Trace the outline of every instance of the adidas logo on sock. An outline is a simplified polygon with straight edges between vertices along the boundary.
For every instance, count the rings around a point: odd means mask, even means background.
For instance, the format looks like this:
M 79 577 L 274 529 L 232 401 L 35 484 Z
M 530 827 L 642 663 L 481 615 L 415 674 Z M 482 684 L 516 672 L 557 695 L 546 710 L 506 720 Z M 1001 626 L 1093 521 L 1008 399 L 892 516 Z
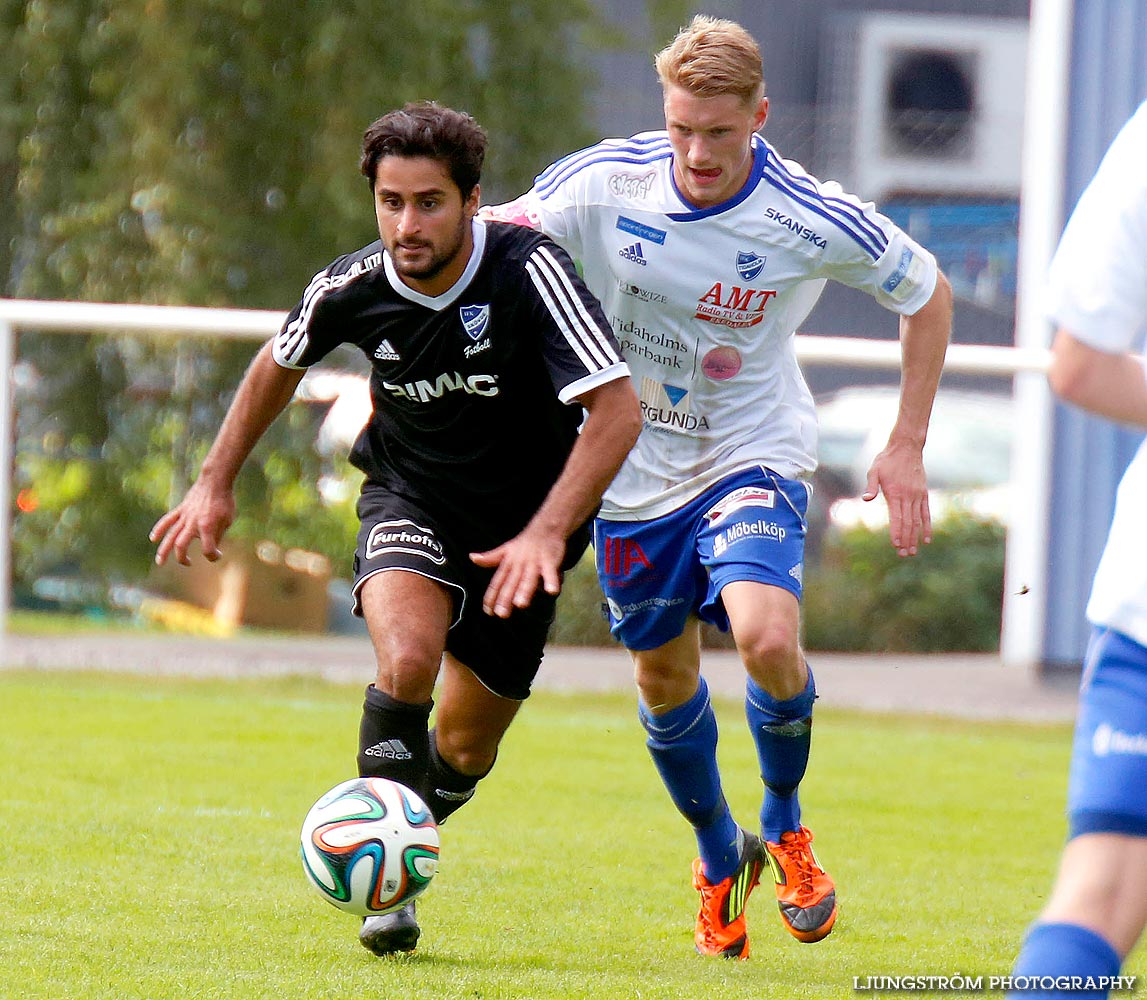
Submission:
M 413 756 L 398 738 L 378 743 L 362 752 L 366 756 L 371 756 L 394 760 L 410 760 Z
M 400 360 L 400 356 L 395 350 L 391 343 L 387 339 L 383 339 L 375 350 L 373 357 L 379 360 L 395 361 Z
M 434 793 L 437 797 L 447 801 L 464 802 L 473 796 L 475 789 L 470 789 L 464 792 L 456 792 L 441 788 L 435 788 Z
M 629 260 L 643 266 L 647 266 L 647 261 L 644 257 L 640 241 L 633 244 L 620 250 L 619 255 L 625 259 Z

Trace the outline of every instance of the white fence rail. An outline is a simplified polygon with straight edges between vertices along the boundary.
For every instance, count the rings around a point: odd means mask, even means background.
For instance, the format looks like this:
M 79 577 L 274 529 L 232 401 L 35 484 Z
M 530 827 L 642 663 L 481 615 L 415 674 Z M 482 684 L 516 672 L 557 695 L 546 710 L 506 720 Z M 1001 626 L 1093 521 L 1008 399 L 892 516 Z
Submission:
M 11 521 L 14 405 L 12 379 L 16 334 L 20 329 L 64 333 L 135 333 L 162 336 L 202 336 L 262 340 L 276 333 L 285 317 L 285 312 L 166 306 L 0 299 L 0 428 L 6 429 L 0 433 L 0 518 L 4 518 L 0 538 L 0 656 L 11 594 Z M 797 350 L 802 363 L 872 368 L 897 368 L 900 361 L 900 347 L 897 341 L 797 335 Z M 949 346 L 945 371 L 985 375 L 1008 376 L 1046 372 L 1049 356 L 1047 350 L 958 344 Z M 1016 481 L 1014 471 L 1012 487 L 1015 496 L 1030 495 L 1028 484 Z M 1030 567 L 1009 567 L 1009 575 L 1024 579 Z

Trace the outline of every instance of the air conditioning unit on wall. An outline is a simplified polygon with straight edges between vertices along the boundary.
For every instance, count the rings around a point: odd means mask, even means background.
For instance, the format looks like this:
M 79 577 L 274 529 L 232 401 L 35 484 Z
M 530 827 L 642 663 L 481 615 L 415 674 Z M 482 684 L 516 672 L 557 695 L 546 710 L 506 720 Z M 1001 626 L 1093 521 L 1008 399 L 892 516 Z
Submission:
M 1016 198 L 1020 187 L 1025 73 L 1028 26 L 1025 19 L 880 12 L 846 16 L 832 21 L 820 65 L 820 103 L 817 131 L 820 169 L 864 197 L 881 201 L 897 196 L 920 196 Z

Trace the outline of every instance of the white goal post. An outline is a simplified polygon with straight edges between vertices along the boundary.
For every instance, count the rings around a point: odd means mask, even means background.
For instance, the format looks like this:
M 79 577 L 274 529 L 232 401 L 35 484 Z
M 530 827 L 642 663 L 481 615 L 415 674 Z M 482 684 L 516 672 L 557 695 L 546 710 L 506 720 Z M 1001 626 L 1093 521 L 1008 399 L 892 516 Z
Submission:
M 60 333 L 135 333 L 166 337 L 204 337 L 266 340 L 278 330 L 287 314 L 277 311 L 0 299 L 0 518 L 4 519 L 0 539 L 0 663 L 11 595 L 11 509 L 15 411 L 12 376 L 17 331 L 24 329 Z M 1040 375 L 1033 383 L 1043 385 L 1050 354 L 1046 349 L 950 344 L 945 364 L 945 371 L 998 376 Z M 900 346 L 897 341 L 797 335 L 797 352 L 802 363 L 892 369 L 900 365 Z M 1002 643 L 1018 664 L 1035 663 L 1040 651 L 1032 646 L 1039 639 L 1034 635 L 1022 643 Z M 1016 497 L 1030 496 L 1033 484 L 1016 480 L 1027 472 L 1022 463 L 1013 463 L 1012 491 Z M 1009 567 L 1007 576 L 1018 579 L 1039 579 L 1044 571 L 1038 566 Z

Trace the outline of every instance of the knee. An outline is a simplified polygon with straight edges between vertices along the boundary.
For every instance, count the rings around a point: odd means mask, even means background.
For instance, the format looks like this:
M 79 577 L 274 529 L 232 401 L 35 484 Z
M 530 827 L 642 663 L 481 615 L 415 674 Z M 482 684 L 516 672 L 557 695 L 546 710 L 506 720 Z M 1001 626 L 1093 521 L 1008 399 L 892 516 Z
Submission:
M 761 623 L 735 636 L 737 648 L 750 673 L 756 668 L 767 673 L 773 673 L 783 671 L 801 660 L 798 631 L 787 622 Z
M 799 644 L 797 630 L 783 623 L 762 624 L 735 636 L 737 648 L 749 676 L 764 690 L 778 700 L 786 700 L 800 694 L 807 682 L 807 671 Z
M 634 679 L 643 703 L 656 716 L 686 703 L 697 690 L 698 676 L 695 671 L 676 669 L 670 664 L 643 658 L 637 658 L 634 667 Z
M 419 703 L 431 699 L 440 663 L 441 651 L 397 635 L 383 643 L 376 643 L 377 674 L 375 686 L 398 700 Z

